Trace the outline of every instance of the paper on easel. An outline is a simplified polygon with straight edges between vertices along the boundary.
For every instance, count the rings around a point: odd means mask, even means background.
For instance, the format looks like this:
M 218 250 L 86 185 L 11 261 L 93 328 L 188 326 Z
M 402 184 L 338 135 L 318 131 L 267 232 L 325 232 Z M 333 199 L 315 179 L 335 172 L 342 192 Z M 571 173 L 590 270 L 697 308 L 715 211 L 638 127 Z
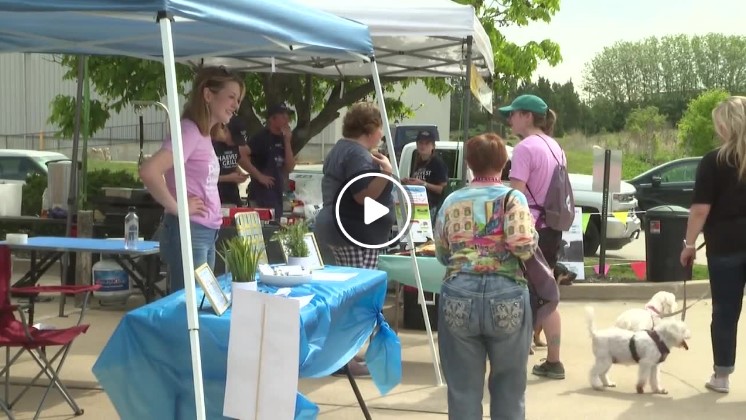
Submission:
M 424 186 L 416 185 L 404 185 L 410 197 L 412 204 L 412 213 L 410 217 L 411 222 L 410 229 L 414 243 L 424 243 L 433 239 L 433 234 L 429 203 L 427 197 L 427 191 Z M 401 224 L 405 211 L 405 207 L 399 204 L 399 194 L 394 194 L 394 201 L 397 219 Z M 402 242 L 408 241 L 408 237 L 404 236 Z
M 227 372 L 223 416 L 245 420 L 289 420 L 294 418 L 299 373 L 300 311 L 298 302 L 283 297 L 245 290 L 235 290 L 233 296 L 233 305 L 228 348 Z

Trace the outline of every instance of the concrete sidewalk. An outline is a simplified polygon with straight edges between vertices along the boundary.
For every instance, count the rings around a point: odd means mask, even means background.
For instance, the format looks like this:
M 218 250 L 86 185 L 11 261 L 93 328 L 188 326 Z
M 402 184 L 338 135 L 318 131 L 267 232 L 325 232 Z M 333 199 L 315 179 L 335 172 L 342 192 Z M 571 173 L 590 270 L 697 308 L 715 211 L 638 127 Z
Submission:
M 532 420 L 555 419 L 628 419 L 651 418 L 660 419 L 705 418 L 732 419 L 741 418 L 746 408 L 746 377 L 736 373 L 731 382 L 732 393 L 728 395 L 713 394 L 704 389 L 703 384 L 710 374 L 712 362 L 709 336 L 710 300 L 699 301 L 686 315 L 693 335 L 689 352 L 674 350 L 662 369 L 662 381 L 669 391 L 669 395 L 636 395 L 634 387 L 637 370 L 633 367 L 614 366 L 610 374 L 619 387 L 604 392 L 592 391 L 588 384 L 588 371 L 592 363 L 589 336 L 586 328 L 584 306 L 590 304 L 596 308 L 596 322 L 599 327 L 611 325 L 618 314 L 629 307 L 640 307 L 657 288 L 645 285 L 644 299 L 628 302 L 616 300 L 578 301 L 564 301 L 560 306 L 563 318 L 563 359 L 567 372 L 567 379 L 562 381 L 545 380 L 530 375 L 526 398 L 527 418 Z M 381 397 L 370 379 L 359 379 L 358 383 L 374 419 L 447 419 L 446 388 L 435 386 L 435 376 L 427 337 L 423 331 L 402 331 L 403 382 L 386 396 Z M 86 318 L 92 328 L 74 344 L 61 376 L 85 412 L 81 419 L 117 418 L 116 412 L 91 372 L 91 367 L 125 311 L 142 304 L 142 297 L 136 296 L 130 299 L 126 307 L 99 308 L 96 303 Z M 320 379 L 302 379 L 299 390 L 320 407 L 320 420 L 363 418 L 346 378 L 329 377 Z M 64 419 L 73 417 L 70 409 L 54 390 L 48 398 L 42 418 Z M 38 304 L 37 321 L 63 326 L 73 320 L 57 318 L 57 301 Z M 18 419 L 33 418 L 33 403 L 44 389 L 36 386 L 14 409 Z M 34 362 L 27 357 L 12 372 L 13 382 L 28 381 L 36 372 Z M 529 361 L 528 368 L 545 356 L 540 349 Z M 393 306 L 386 309 L 387 319 L 393 320 Z M 574 285 L 563 289 L 563 296 L 567 297 Z M 741 335 L 738 345 L 746 347 L 746 339 Z M 617 293 L 633 293 L 626 289 L 618 289 Z M 487 396 L 484 402 L 487 414 L 489 401 Z M 17 392 L 18 387 L 14 386 L 10 393 Z M 627 286 L 639 288 L 640 284 Z M 695 294 L 690 290 L 690 298 Z

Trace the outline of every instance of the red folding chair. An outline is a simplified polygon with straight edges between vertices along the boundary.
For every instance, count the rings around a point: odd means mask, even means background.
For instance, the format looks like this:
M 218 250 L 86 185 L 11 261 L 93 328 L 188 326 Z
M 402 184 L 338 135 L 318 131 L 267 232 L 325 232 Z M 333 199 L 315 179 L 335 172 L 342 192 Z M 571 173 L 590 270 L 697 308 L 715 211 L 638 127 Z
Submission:
M 6 246 L 0 246 L 0 347 L 6 348 L 5 366 L 0 372 L 5 378 L 4 400 L 0 401 L 0 409 L 13 419 L 11 409 L 30 388 L 44 375 L 48 378 L 49 382 L 39 403 L 34 419 L 38 418 L 49 392 L 53 387 L 57 389 L 72 409 L 75 415 L 82 415 L 84 411 L 76 403 L 58 375 L 74 340 L 88 329 L 89 325 L 81 324 L 91 292 L 100 289 L 100 286 L 48 286 L 11 288 L 11 258 L 10 249 Z M 30 300 L 28 308 L 31 317 L 36 296 L 42 293 L 51 293 L 71 295 L 85 293 L 83 304 L 77 324 L 71 327 L 62 329 L 39 329 L 29 325 L 24 314 L 25 307 L 11 304 L 10 295 L 12 290 L 12 294 L 27 296 Z M 9 397 L 10 385 L 10 367 L 25 353 L 30 354 L 41 370 L 22 391 L 11 401 Z M 58 347 L 57 352 L 50 358 L 46 350 L 51 347 Z M 15 349 L 15 354 L 11 358 L 11 349 Z M 20 314 L 20 321 L 15 317 L 15 313 Z

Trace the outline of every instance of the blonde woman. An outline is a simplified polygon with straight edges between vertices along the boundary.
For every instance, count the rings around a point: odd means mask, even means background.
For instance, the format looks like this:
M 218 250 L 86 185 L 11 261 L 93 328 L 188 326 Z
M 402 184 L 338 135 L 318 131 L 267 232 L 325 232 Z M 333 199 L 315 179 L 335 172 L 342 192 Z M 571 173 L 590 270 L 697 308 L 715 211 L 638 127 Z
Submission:
M 700 232 L 704 232 L 707 249 L 707 257 L 712 303 L 711 337 L 714 361 L 713 374 L 705 386 L 712 391 L 723 393 L 729 392 L 729 375 L 733 373 L 736 355 L 737 329 L 746 283 L 746 97 L 734 96 L 720 103 L 712 113 L 715 131 L 722 141 L 722 146 L 704 155 L 697 171 L 693 200 L 688 221 L 687 230 L 680 259 L 683 266 L 692 265 L 696 251 L 695 242 Z
M 215 241 L 222 222 L 221 203 L 218 188 L 220 165 L 212 145 L 211 133 L 228 123 L 237 110 L 244 94 L 244 83 L 241 79 L 222 68 L 209 67 L 201 69 L 193 83 L 194 87 L 182 115 L 181 125 L 185 172 L 192 243 L 192 255 L 195 268 L 207 262 L 212 268 L 215 261 Z M 181 256 L 174 171 L 174 158 L 171 139 L 169 134 L 159 150 L 143 164 L 140 170 L 141 179 L 155 200 L 164 207 L 160 244 L 161 255 L 168 266 L 169 278 L 169 291 L 173 293 L 184 288 L 184 279 Z

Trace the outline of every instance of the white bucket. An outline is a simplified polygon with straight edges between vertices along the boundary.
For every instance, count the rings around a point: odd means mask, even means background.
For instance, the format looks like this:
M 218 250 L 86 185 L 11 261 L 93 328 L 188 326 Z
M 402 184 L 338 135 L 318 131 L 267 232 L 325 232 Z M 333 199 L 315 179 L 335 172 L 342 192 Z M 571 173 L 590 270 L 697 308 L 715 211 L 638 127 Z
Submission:
M 0 197 L 3 197 L 0 201 L 0 216 L 21 216 L 22 192 L 22 183 L 0 183 Z

